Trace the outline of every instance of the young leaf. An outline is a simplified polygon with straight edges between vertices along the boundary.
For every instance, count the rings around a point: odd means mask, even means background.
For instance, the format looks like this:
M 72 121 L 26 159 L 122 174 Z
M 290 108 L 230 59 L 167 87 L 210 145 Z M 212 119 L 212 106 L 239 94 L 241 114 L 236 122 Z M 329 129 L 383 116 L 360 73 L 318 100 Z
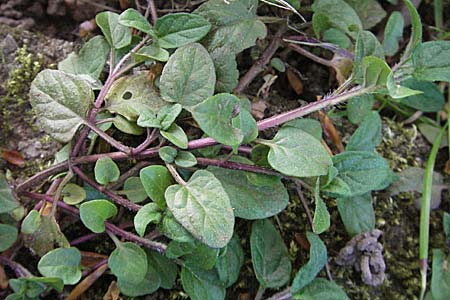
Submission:
M 96 15 L 96 22 L 102 31 L 106 39 L 111 46 L 116 49 L 119 49 L 129 45 L 131 43 L 132 37 L 130 29 L 124 26 L 119 23 L 119 15 L 116 13 L 110 12 L 102 12 Z
M 103 36 L 95 36 L 83 45 L 78 55 L 74 52 L 70 53 L 66 59 L 58 63 L 58 70 L 77 75 L 89 75 L 93 78 L 98 79 L 104 68 L 110 52 L 110 48 L 108 43 Z
M 164 62 L 168 61 L 170 55 L 168 51 L 164 49 L 157 46 L 152 45 L 148 45 L 143 47 L 136 52 L 132 52 L 131 55 L 135 62 L 137 63 L 149 60 L 153 60 L 157 61 Z
M 207 168 L 221 183 L 227 193 L 234 211 L 235 216 L 241 218 L 250 220 L 267 218 L 275 215 L 282 211 L 287 205 L 289 200 L 289 196 L 286 189 L 280 179 L 276 178 L 271 184 L 256 185 L 250 181 L 248 177 L 249 173 L 237 170 L 231 170 L 212 166 Z M 259 179 L 265 180 L 268 175 L 254 174 Z
M 160 123 L 157 119 L 156 113 L 152 110 L 143 106 L 141 111 L 137 120 L 137 125 L 141 127 L 157 128 L 161 128 L 161 124 Z
M 337 204 L 338 210 L 346 230 L 349 235 L 354 236 L 361 233 L 370 231 L 375 228 L 375 215 L 372 203 L 372 198 L 371 193 L 367 193 L 362 195 L 349 198 L 337 198 Z
M 362 59 L 362 63 L 363 87 L 374 87 L 378 88 L 386 86 L 387 80 L 388 80 L 388 76 L 392 73 L 390 68 L 384 60 L 374 56 L 367 56 Z
M 171 14 L 168 14 L 158 19 L 154 27 L 158 40 L 158 45 L 164 48 L 178 48 L 183 46 L 200 40 L 208 33 L 211 28 L 211 24 L 202 17 L 194 14 L 184 13 L 175 13 Z
M 291 263 L 289 259 L 288 249 L 286 247 L 283 240 L 278 232 L 269 220 L 265 219 L 261 220 L 253 221 L 250 240 L 253 268 L 260 285 L 266 288 L 278 288 L 283 286 L 289 281 L 291 269 Z
M 243 136 L 242 144 L 246 144 L 256 139 L 258 135 L 258 130 L 256 121 L 248 110 L 244 109 L 243 110 L 242 106 L 238 116 L 232 119 L 232 126 L 240 129 L 244 137 Z
M 128 9 L 121 13 L 118 19 L 118 23 L 124 26 L 131 27 L 139 30 L 145 33 L 149 34 L 153 36 L 155 35 L 152 29 L 150 24 L 145 17 L 141 15 L 138 11 L 132 8 L 128 8 Z
M 106 95 L 106 102 L 105 109 L 112 113 L 117 113 L 123 116 L 129 120 L 135 121 L 139 116 L 142 111 L 149 110 L 156 114 L 167 102 L 163 101 L 151 85 L 148 80 L 146 72 L 141 72 L 134 75 L 126 76 L 122 77 L 115 81 L 111 88 Z
M 374 98 L 373 94 L 363 94 L 363 95 L 355 97 L 349 100 L 347 104 L 347 116 L 350 122 L 354 124 L 360 124 L 367 116 L 367 115 L 371 113 L 374 102 Z
M 78 282 L 81 278 L 81 255 L 78 249 L 73 247 L 68 248 L 58 248 L 51 251 L 46 254 L 39 260 L 38 267 L 39 272 L 46 277 L 56 277 L 62 279 L 65 285 L 72 285 Z
M 438 112 L 442 110 L 445 103 L 445 99 L 443 95 L 439 89 L 434 83 L 422 81 L 419 81 L 413 78 L 409 78 L 409 79 L 402 81 L 401 85 L 411 89 L 424 92 L 423 93 L 403 98 L 400 101 L 400 103 L 406 106 L 425 112 Z
M 64 285 L 63 281 L 59 278 L 51 277 L 23 277 L 16 279 L 10 279 L 9 281 L 10 287 L 14 290 L 15 294 L 10 295 L 4 300 L 29 300 L 40 299 L 39 295 L 45 291 L 47 287 L 52 288 L 58 291 L 58 292 L 62 292 Z M 16 299 L 16 294 L 21 294 Z
M 138 297 L 152 294 L 158 289 L 161 283 L 160 275 L 164 273 L 157 271 L 154 266 L 149 263 L 147 267 L 147 272 L 143 280 L 139 281 L 135 281 L 134 278 L 118 277 L 117 284 L 119 288 L 121 293 L 129 297 Z
M 141 169 L 140 174 L 140 178 L 145 190 L 147 194 L 153 202 L 157 203 L 159 207 L 163 209 L 166 205 L 165 201 L 164 194 L 166 190 L 172 183 L 173 179 L 170 173 L 165 166 L 155 165 Z
M 443 217 L 443 226 L 446 240 L 450 240 L 450 214 L 446 212 L 444 212 Z
M 345 0 L 345 2 L 349 4 L 357 13 L 362 23 L 364 29 L 369 29 L 373 27 L 386 17 L 386 12 L 377 0 Z
M 113 274 L 119 279 L 121 279 L 125 282 L 132 284 L 137 284 L 144 280 L 146 276 L 148 268 L 148 262 L 147 257 L 145 252 L 142 248 L 135 244 L 130 242 L 125 242 L 117 245 L 116 244 L 117 248 L 113 251 L 109 257 L 108 264 Z
M 215 265 L 217 261 L 219 253 L 219 249 L 215 248 L 211 248 L 201 242 L 195 241 L 195 247 L 191 253 L 187 253 L 184 258 L 185 258 L 185 265 L 194 265 L 199 268 L 206 270 L 212 269 Z
M 327 186 L 321 190 L 335 196 L 350 197 L 364 194 L 372 190 L 384 189 L 390 182 L 386 182 L 390 177 L 392 173 L 386 160 L 375 152 L 357 151 L 346 151 L 348 152 L 341 153 L 333 157 L 333 163 L 338 171 L 337 177 Z
M 325 265 L 327 261 L 327 250 L 324 244 L 318 236 L 308 231 L 306 234 L 308 240 L 310 244 L 310 257 L 308 263 L 299 269 L 292 283 L 291 290 L 292 294 L 295 294 L 299 292 L 306 286 L 310 284 Z
M 86 227 L 92 231 L 96 233 L 100 233 L 105 231 L 105 226 L 104 222 L 108 219 L 115 216 L 118 213 L 117 208 L 114 204 L 107 200 L 92 200 L 81 204 L 80 209 L 80 216 L 81 220 Z
M 63 201 L 68 204 L 71 205 L 75 205 L 80 203 L 86 199 L 86 194 L 85 190 L 81 187 L 75 184 L 71 183 L 65 185 L 62 191 Z
M 137 233 L 142 237 L 144 236 L 146 229 L 147 225 L 152 222 L 158 223 L 161 219 L 162 215 L 161 214 L 160 209 L 156 203 L 149 203 L 145 205 L 137 212 L 137 213 L 134 218 L 134 225 Z
M 137 126 L 135 122 L 127 119 L 121 115 L 116 115 L 113 120 L 113 123 L 116 128 L 122 132 L 126 133 L 127 134 L 138 136 L 142 135 L 145 131 L 144 128 Z
M 94 97 L 94 95 L 87 82 L 74 75 L 55 70 L 44 70 L 38 74 L 31 84 L 30 93 L 30 102 L 37 115 L 41 128 L 53 138 L 63 143 L 70 141 L 73 137 L 79 126 L 83 124 Z
M 213 95 L 216 78 L 213 63 L 209 54 L 203 46 L 197 43 L 194 43 L 178 48 L 175 52 L 169 59 L 163 69 L 160 81 L 160 89 L 162 98 L 166 101 L 180 103 L 183 107 L 188 108 L 201 102 L 208 97 Z
M 240 106 L 240 100 L 235 95 L 222 93 L 211 97 L 190 109 L 192 114 L 192 115 L 203 131 L 218 142 L 229 146 L 236 147 L 241 143 L 244 137 L 242 131 L 239 129 L 234 127 L 231 121 L 236 111 Z
M 139 177 L 130 177 L 124 182 L 123 192 L 127 197 L 128 199 L 134 203 L 139 203 L 143 201 L 147 198 L 147 195 L 143 185 Z
M 414 50 L 420 43 L 422 39 L 422 25 L 420 17 L 416 9 L 410 0 L 403 0 L 411 16 L 411 20 L 412 26 L 410 39 L 403 54 L 401 58 L 401 61 L 406 61 L 411 55 Z
M 313 136 L 318 140 L 320 141 L 322 138 L 322 126 L 320 122 L 314 119 L 303 118 L 299 118 L 291 121 L 287 122 L 282 126 L 285 127 L 294 127 L 302 130 L 308 133 Z
M 172 242 L 186 243 L 190 242 L 190 243 L 194 241 L 194 239 L 190 233 L 178 222 L 170 212 L 171 211 L 166 211 L 166 214 L 163 219 L 158 225 L 158 230 L 173 241 Z M 168 256 L 168 250 L 166 254 Z M 170 243 L 168 248 L 170 248 Z
M 184 242 L 178 241 L 171 241 L 168 246 L 166 250 L 166 256 L 170 259 L 175 259 L 185 255 L 193 253 L 196 248 L 198 245 L 196 241 L 195 240 L 191 240 L 191 241 Z
M 0 252 L 4 251 L 13 245 L 17 239 L 18 235 L 18 231 L 16 227 L 14 226 L 9 225 L 5 224 L 0 224 Z
M 158 153 L 161 159 L 167 163 L 173 163 L 178 153 L 177 149 L 173 148 L 175 147 L 167 146 L 161 147 Z
M 395 99 L 400 99 L 411 96 L 415 95 L 422 94 L 422 91 L 414 90 L 398 84 L 397 83 L 394 77 L 394 73 L 392 71 L 388 76 L 386 85 L 389 93 L 389 96 Z
M 308 177 L 326 175 L 330 166 L 332 165 L 331 157 L 322 145 L 316 138 L 302 130 L 291 126 L 281 128 L 275 136 L 273 140 L 269 141 L 264 141 L 264 144 L 270 147 L 268 158 L 270 165 L 275 169 L 286 175 L 300 177 Z
M 217 262 L 215 266 L 215 270 L 217 271 L 220 281 L 226 286 L 224 287 L 229 287 L 235 283 L 238 279 L 240 271 L 244 261 L 244 254 L 243 250 L 241 246 L 239 237 L 235 233 L 227 246 L 225 255 L 220 255 Z
M 98 183 L 104 185 L 108 184 L 108 183 L 117 181 L 120 175 L 120 171 L 117 165 L 111 158 L 107 157 L 103 157 L 97 160 L 94 168 L 95 178 Z
M 431 284 L 431 292 L 434 300 L 444 300 L 449 299 L 450 295 L 450 271 L 447 266 L 447 263 L 449 259 L 442 250 L 438 249 L 434 249 L 433 252 L 432 277 Z
M 21 227 L 21 232 L 25 234 L 32 234 L 40 227 L 41 223 L 41 217 L 38 211 L 36 210 L 31 210 L 22 222 Z
M 179 151 L 175 159 L 175 164 L 181 167 L 187 168 L 195 166 L 197 164 L 197 160 L 195 156 L 190 152 L 186 151 Z
M 346 151 L 373 151 L 377 145 L 381 142 L 382 135 L 381 131 L 382 127 L 381 119 L 377 111 L 373 111 L 367 115 L 365 119 L 351 137 L 346 147 Z
M 344 290 L 334 282 L 321 278 L 317 278 L 309 284 L 303 289 L 293 295 L 293 299 L 306 300 L 314 300 L 318 299 L 323 300 L 348 300 L 350 299 L 346 294 Z
M 160 123 L 162 130 L 167 130 L 173 123 L 181 112 L 182 111 L 182 107 L 180 104 L 176 103 L 177 104 L 170 104 L 163 107 L 158 111 L 157 120 Z
M 190 232 L 195 237 L 207 245 L 213 248 L 220 248 L 225 246 L 232 237 L 234 224 L 234 214 L 228 196 L 220 183 L 212 173 L 204 170 L 199 170 L 195 172 L 185 186 L 173 185 L 168 188 L 165 193 L 166 202 L 170 210 L 178 222 Z
M 19 205 L 13 196 L 10 188 L 3 173 L 0 172 L 0 214 L 7 213 L 12 211 L 19 206 Z
M 178 269 L 176 264 L 171 260 L 157 252 L 153 251 L 147 251 L 147 257 L 149 265 L 153 266 L 153 267 L 159 276 L 161 281 L 160 284 L 162 288 L 167 289 L 171 289 L 175 283 L 178 273 Z
M 450 41 L 433 41 L 429 42 L 426 42 L 418 46 L 413 53 L 413 58 L 414 70 L 413 75 L 416 79 L 426 81 L 443 81 L 450 82 Z
M 226 291 L 225 287 L 221 286 L 216 274 L 215 270 L 210 270 L 208 271 L 195 268 L 192 266 L 188 267 L 184 266 L 181 271 L 181 280 L 183 288 L 189 296 L 191 300 L 224 300 L 225 298 Z
M 321 197 L 320 196 L 320 180 L 318 179 L 316 184 L 315 193 L 314 191 L 315 199 L 315 208 L 313 222 L 313 226 L 312 226 L 314 234 L 320 234 L 326 231 L 330 226 L 330 215 L 327 209 L 327 207 L 325 203 Z
M 177 124 L 173 123 L 167 130 L 162 130 L 160 131 L 161 135 L 172 143 L 176 146 L 182 149 L 187 149 L 188 143 L 188 138 L 186 134 L 183 129 L 179 126 Z
M 354 70 L 355 76 L 357 79 L 361 80 L 363 76 L 363 71 L 362 62 L 363 58 L 369 56 L 373 56 L 384 60 L 384 50 L 377 38 L 374 34 L 369 31 L 361 31 L 358 35 L 355 46 Z
M 384 36 L 383 45 L 386 56 L 392 56 L 396 54 L 399 48 L 399 43 L 403 36 L 404 19 L 401 13 L 395 10 L 390 16 L 386 24 L 384 32 Z

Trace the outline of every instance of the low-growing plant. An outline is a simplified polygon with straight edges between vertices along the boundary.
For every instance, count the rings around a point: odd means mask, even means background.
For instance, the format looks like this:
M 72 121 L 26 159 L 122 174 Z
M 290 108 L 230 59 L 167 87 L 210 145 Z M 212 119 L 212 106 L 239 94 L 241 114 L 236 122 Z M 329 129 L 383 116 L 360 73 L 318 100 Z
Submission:
M 208 0 L 191 13 L 172 13 L 154 20 L 153 26 L 137 11 L 131 8 L 121 13 L 103 12 L 96 15 L 96 23 L 104 35 L 94 37 L 60 63 L 57 70 L 47 69 L 38 74 L 31 84 L 30 100 L 41 128 L 50 136 L 65 145 L 56 155 L 54 164 L 10 190 L 4 175 L 0 177 L 0 212 L 4 217 L 0 226 L 0 251 L 23 244 L 40 257 L 37 269 L 42 277 L 36 276 L 5 256 L 0 256 L 0 262 L 13 268 L 18 278 L 9 280 L 13 292 L 6 299 L 38 299 L 40 294 L 51 289 L 61 292 L 65 285 L 79 284 L 68 298 L 74 299 L 108 268 L 116 278 L 121 294 L 133 297 L 151 294 L 160 289 L 172 289 L 180 277 L 183 289 L 192 300 L 225 300 L 227 289 L 237 281 L 245 256 L 235 224 L 247 222 L 251 229 L 245 239 L 249 240 L 254 274 L 260 286 L 256 299 L 261 299 L 267 289 L 286 288 L 269 299 L 348 299 L 346 293 L 335 282 L 317 277 L 327 263 L 327 248 L 319 236 L 331 226 L 326 200 L 334 197 L 347 232 L 352 236 L 373 230 L 375 223 L 371 192 L 385 189 L 397 178 L 386 160 L 374 150 L 381 140 L 381 117 L 372 107 L 375 96 L 385 102 L 429 112 L 441 111 L 444 102 L 432 81 L 450 81 L 450 41 L 422 42 L 422 28 L 419 15 L 409 0 L 404 1 L 412 19 L 411 37 L 398 62 L 391 68 L 384 59 L 399 52 L 404 18 L 395 11 L 389 18 L 382 43 L 368 30 L 385 16 L 367 21 L 357 1 L 315 0 L 312 6 L 312 28 L 318 40 L 284 39 L 285 27 L 280 30 L 255 65 L 239 79 L 236 56 L 267 36 L 267 27 L 256 15 L 258 0 Z M 242 92 L 270 61 L 282 42 L 288 47 L 335 69 L 341 84 L 333 93 L 304 106 L 256 121 L 251 112 L 251 103 Z M 301 184 L 314 198 L 315 207 L 311 232 L 305 232 L 310 248 L 310 260 L 293 275 L 289 252 L 271 218 L 284 210 L 290 201 L 286 184 Z M 341 153 L 333 155 L 323 143 L 321 122 L 307 116 L 347 102 L 347 117 L 358 126 Z M 78 249 L 79 245 L 105 232 L 116 247 L 108 256 L 101 256 L 94 265 L 87 266 L 83 260 L 88 254 Z M 69 241 L 60 228 L 57 211 L 78 218 L 91 233 Z M 335 50 L 335 56 L 351 57 L 346 73 L 335 59 L 326 61 L 299 47 L 300 42 Z M 37 200 L 34 208 L 21 219 L 19 198 Z M 263 1 L 294 10 L 299 7 L 299 1 Z M 445 275 L 433 273 L 432 290 L 449 295 L 434 283 Z M 276 70 L 284 70 L 283 61 L 271 60 Z M 273 137 L 263 132 L 267 129 L 276 129 Z

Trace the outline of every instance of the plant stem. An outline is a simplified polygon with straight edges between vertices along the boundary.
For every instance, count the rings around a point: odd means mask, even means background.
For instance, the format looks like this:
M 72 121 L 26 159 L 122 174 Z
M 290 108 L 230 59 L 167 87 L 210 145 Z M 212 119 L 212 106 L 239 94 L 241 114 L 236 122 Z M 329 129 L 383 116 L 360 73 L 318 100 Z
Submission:
M 72 169 L 74 173 L 78 175 L 81 179 L 90 185 L 98 191 L 104 194 L 110 198 L 114 202 L 133 211 L 138 211 L 142 206 L 136 204 L 130 201 L 119 196 L 113 192 L 106 188 L 100 185 L 95 182 L 85 174 L 77 167 L 73 166 Z
M 168 246 L 162 243 L 149 240 L 135 235 L 122 229 L 107 221 L 105 221 L 105 225 L 106 229 L 118 236 L 119 236 L 125 239 L 139 244 L 150 249 L 155 250 L 163 254 Z M 53 199 L 51 196 L 30 192 L 24 192 L 23 195 L 32 199 L 39 200 L 45 200 L 53 203 Z M 79 218 L 79 210 L 63 202 L 58 202 L 57 205 L 64 210 L 75 216 Z
M 171 164 L 166 163 L 166 166 L 169 171 L 176 182 L 183 186 L 185 186 L 187 183 L 181 177 L 176 170 L 176 168 Z
M 292 297 L 292 295 L 290 291 L 290 287 L 287 287 L 286 289 L 274 295 L 269 298 L 265 299 L 268 300 L 290 300 Z
M 197 157 L 197 161 L 198 165 L 207 166 L 217 166 L 223 168 L 236 170 L 247 171 L 260 174 L 271 175 L 285 178 L 286 176 L 273 170 L 253 165 L 250 165 L 228 161 Z
M 23 277 L 32 277 L 33 275 L 30 271 L 20 264 L 16 262 L 12 261 L 12 260 L 5 256 L 0 256 L 0 264 L 2 264 L 11 268 L 14 272 L 18 278 Z
M 124 145 L 97 127 L 93 124 L 89 122 L 85 121 L 84 124 L 97 134 L 99 136 L 111 145 L 120 151 L 130 155 L 131 152 L 131 148 Z
M 426 165 L 424 177 L 424 183 L 422 197 L 420 220 L 419 253 L 419 262 L 421 277 L 421 289 L 420 300 L 424 299 L 426 289 L 427 281 L 428 256 L 429 244 L 429 225 L 430 221 L 431 199 L 434 167 L 441 140 L 448 125 L 445 125 L 440 131 L 434 142 L 428 159 Z
M 260 285 L 258 289 L 257 294 L 255 296 L 254 300 L 261 300 L 263 296 L 266 289 L 261 285 Z
M 62 190 L 66 184 L 70 181 L 73 176 L 73 173 L 70 169 L 69 171 L 66 175 L 60 182 L 56 190 L 54 197 L 53 196 L 54 202 L 52 206 L 51 215 L 53 218 L 55 217 L 57 205 L 56 205 L 60 199 L 61 198 Z
M 288 43 L 288 47 L 302 55 L 322 65 L 329 67 L 333 67 L 333 65 L 331 61 L 324 59 L 315 55 L 299 46 L 291 43 Z
M 98 236 L 100 234 L 95 233 L 91 233 L 86 235 L 85 235 L 78 238 L 70 242 L 71 247 L 72 246 L 75 246 L 86 242 Z

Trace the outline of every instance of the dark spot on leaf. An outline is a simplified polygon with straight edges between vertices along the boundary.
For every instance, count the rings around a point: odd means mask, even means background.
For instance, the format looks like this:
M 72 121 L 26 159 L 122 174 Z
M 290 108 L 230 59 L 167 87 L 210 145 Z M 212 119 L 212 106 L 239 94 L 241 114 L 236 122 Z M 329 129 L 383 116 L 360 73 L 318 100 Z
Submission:
M 132 93 L 128 91 L 126 91 L 122 96 L 122 97 L 124 100 L 128 100 L 131 99 L 132 95 Z

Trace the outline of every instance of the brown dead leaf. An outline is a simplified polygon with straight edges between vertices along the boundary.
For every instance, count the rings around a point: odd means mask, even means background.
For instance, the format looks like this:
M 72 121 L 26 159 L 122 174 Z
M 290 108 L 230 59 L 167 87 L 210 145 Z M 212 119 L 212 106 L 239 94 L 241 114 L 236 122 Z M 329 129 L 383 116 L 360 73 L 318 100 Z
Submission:
M 103 300 L 117 300 L 119 299 L 120 291 L 118 288 L 116 281 L 112 281 L 110 285 L 109 286 L 107 291 L 103 297 Z
M 257 119 L 262 119 L 265 115 L 265 113 L 264 113 L 267 107 L 267 103 L 263 100 L 258 100 L 260 101 L 252 102 L 251 109 L 251 114 Z
M 3 290 L 7 288 L 8 286 L 8 278 L 6 274 L 2 265 L 0 265 L 0 290 Z
M 3 149 L 0 149 L 0 158 L 2 158 L 8 162 L 9 163 L 18 166 L 22 166 L 25 164 L 25 160 L 22 154 L 16 151 Z
M 331 119 L 323 112 L 319 110 L 319 118 L 322 124 L 325 133 L 331 140 L 336 147 L 339 153 L 344 151 L 345 149 L 342 143 L 339 132 L 337 130 L 333 124 Z
M 102 265 L 85 278 L 74 288 L 66 299 L 67 300 L 75 300 L 77 299 L 94 284 L 97 280 L 108 268 L 108 264 L 103 264 L 105 265 Z
M 351 75 L 353 68 L 353 63 L 352 59 L 335 54 L 332 60 L 331 59 L 332 66 L 336 73 L 336 78 L 340 86 L 341 85 L 347 80 L 347 78 Z
M 447 161 L 444 168 L 444 172 L 449 175 L 450 175 L 450 159 L 448 160 Z
M 90 19 L 92 20 L 87 20 L 83 22 L 79 25 L 79 34 L 81 38 L 85 37 L 90 33 L 94 31 L 97 27 L 97 25 L 95 19 Z
M 131 7 L 130 2 L 129 0 L 119 0 L 120 9 L 122 10 L 126 10 L 126 9 Z
M 289 68 L 286 71 L 287 76 L 290 86 L 293 88 L 297 95 L 301 95 L 303 92 L 303 84 L 299 76 L 293 71 Z
M 310 245 L 309 242 L 304 234 L 296 233 L 295 232 L 294 237 L 296 241 L 301 247 L 301 248 L 305 250 L 309 250 L 310 249 Z
M 154 63 L 150 68 L 147 74 L 147 78 L 149 82 L 152 86 L 154 86 L 154 82 L 155 80 L 162 72 L 163 65 L 160 63 Z
M 251 298 L 251 297 L 250 293 L 241 293 L 240 292 L 239 297 L 238 299 L 241 300 L 250 300 Z
M 108 256 L 101 254 L 93 252 L 84 251 L 80 251 L 81 255 L 81 265 L 87 268 L 92 268 L 97 265 L 102 261 L 108 258 Z

